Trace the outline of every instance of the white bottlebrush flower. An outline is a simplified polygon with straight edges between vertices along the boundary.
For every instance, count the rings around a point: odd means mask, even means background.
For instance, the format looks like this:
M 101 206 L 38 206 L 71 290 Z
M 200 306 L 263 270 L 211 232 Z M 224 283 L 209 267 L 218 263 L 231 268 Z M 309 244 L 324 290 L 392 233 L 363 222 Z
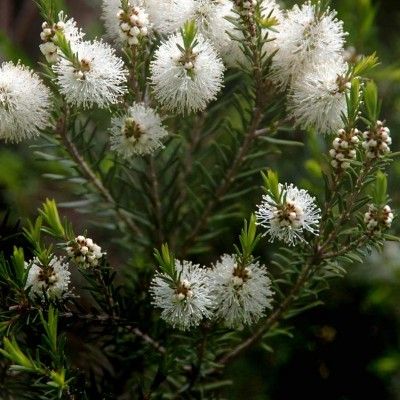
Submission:
M 40 261 L 35 257 L 30 263 L 26 263 L 26 268 L 29 268 L 25 289 L 30 288 L 29 294 L 31 298 L 35 298 L 36 296 L 43 297 L 45 293 L 50 299 L 60 299 L 69 293 L 68 288 L 70 280 L 69 264 L 64 262 L 63 258 L 59 258 L 53 255 L 53 257 L 47 266 L 42 265 Z
M 244 325 L 250 325 L 256 323 L 264 315 L 267 308 L 271 308 L 271 300 L 273 293 L 271 290 L 271 282 L 267 274 L 266 268 L 255 261 L 244 267 L 240 267 L 234 255 L 223 255 L 220 260 L 216 263 L 210 276 L 210 281 L 211 291 L 215 298 L 216 310 L 216 317 L 222 320 L 227 327 L 232 328 L 240 328 Z
M 331 133 L 337 130 L 343 126 L 342 115 L 347 112 L 346 92 L 351 85 L 344 76 L 348 67 L 343 63 L 338 64 L 327 62 L 307 71 L 304 76 L 298 77 L 292 84 L 288 98 L 288 107 L 289 115 L 294 118 L 298 125 L 308 128 L 310 127 L 315 128 L 318 133 Z
M 273 60 L 273 77 L 280 85 L 285 85 L 295 79 L 311 66 L 317 69 L 321 64 L 334 63 L 343 57 L 345 38 L 346 35 L 343 30 L 343 23 L 336 18 L 336 12 L 331 10 L 321 11 L 317 5 L 312 5 L 309 1 L 301 6 L 296 5 L 290 10 L 286 14 L 277 28 L 278 32 L 275 35 L 277 48 L 279 49 Z
M 193 13 L 193 9 L 195 4 L 195 0 L 144 0 L 149 14 L 150 20 L 155 30 L 161 34 L 170 34 L 175 32 L 180 29 L 187 20 L 190 19 Z
M 106 107 L 119 101 L 121 96 L 127 91 L 125 86 L 127 74 L 122 59 L 116 56 L 115 51 L 107 44 L 101 41 L 94 41 L 92 42 L 84 41 L 72 45 L 72 50 L 77 56 L 77 60 L 74 62 L 63 57 L 52 67 L 57 76 L 57 81 L 60 87 L 60 91 L 65 97 L 68 103 L 75 106 L 87 108 L 95 104 L 101 107 Z
M 101 247 L 94 243 L 92 239 L 80 235 L 70 242 L 68 244 L 66 251 L 69 257 L 78 265 L 83 268 L 93 268 L 98 266 L 99 262 L 104 254 L 102 251 Z
M 19 142 L 22 140 L 38 136 L 43 129 L 50 125 L 51 120 L 50 105 L 50 92 L 37 75 L 26 67 L 20 64 L 15 65 L 9 61 L 1 65 L 0 70 L 0 138 L 8 142 Z
M 103 9 L 102 18 L 104 22 L 107 34 L 113 40 L 134 45 L 138 44 L 141 37 L 147 36 L 150 26 L 149 17 L 143 1 L 141 0 L 129 0 L 129 11 L 125 12 L 121 9 L 121 0 L 103 0 Z
M 74 19 L 72 18 L 67 18 L 62 11 L 58 15 L 58 22 L 50 26 L 47 22 L 43 22 L 42 27 L 42 31 L 40 35 L 41 39 L 43 43 L 39 46 L 41 51 L 46 58 L 49 63 L 54 63 L 58 61 L 59 57 L 59 50 L 57 46 L 54 42 L 56 37 L 56 32 L 62 33 L 68 42 L 72 43 L 76 43 L 82 40 L 85 34 L 78 28 Z
M 161 317 L 172 326 L 182 330 L 186 330 L 199 325 L 203 318 L 209 318 L 212 316 L 213 300 L 210 290 L 207 270 L 188 261 L 176 261 L 176 268 L 179 278 L 179 283 L 174 283 L 170 277 L 164 273 L 157 273 L 153 279 L 150 290 L 153 297 L 153 304 L 162 310 Z
M 134 155 L 143 155 L 150 154 L 163 147 L 161 140 L 169 134 L 162 125 L 161 117 L 152 109 L 141 104 L 134 103 L 128 110 L 127 114 L 120 117 L 113 117 L 111 124 L 111 149 L 115 151 L 127 160 Z
M 199 34 L 196 38 L 198 42 L 191 53 L 185 55 L 183 40 L 181 34 L 174 34 L 166 42 L 162 43 L 155 53 L 155 57 L 151 64 L 151 82 L 153 86 L 156 97 L 167 109 L 183 113 L 188 112 L 194 112 L 203 110 L 211 100 L 215 99 L 222 86 L 223 80 L 224 65 L 210 43 Z
M 235 34 L 235 26 L 225 18 L 230 17 L 235 17 L 233 10 L 233 3 L 228 0 L 221 0 L 217 1 L 213 0 L 197 0 L 193 9 L 193 13 L 191 17 L 196 23 L 199 33 L 213 44 L 215 48 L 222 57 L 232 48 L 232 40 L 229 34 Z
M 270 243 L 277 239 L 281 240 L 290 245 L 294 245 L 299 242 L 304 241 L 304 233 L 307 231 L 317 236 L 319 229 L 319 223 L 321 210 L 315 205 L 315 198 L 310 196 L 307 191 L 303 189 L 299 189 L 291 184 L 279 185 L 279 190 L 281 201 L 279 205 L 270 195 L 264 195 L 261 203 L 258 207 L 256 214 L 258 224 L 265 228 L 266 232 L 270 237 Z

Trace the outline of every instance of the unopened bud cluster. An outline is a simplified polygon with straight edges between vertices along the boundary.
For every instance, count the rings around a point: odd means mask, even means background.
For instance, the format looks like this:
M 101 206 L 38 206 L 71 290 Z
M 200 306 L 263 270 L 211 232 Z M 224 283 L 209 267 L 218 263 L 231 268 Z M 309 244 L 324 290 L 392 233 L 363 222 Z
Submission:
M 367 226 L 367 229 L 372 232 L 373 231 L 377 231 L 383 228 L 390 228 L 394 217 L 393 213 L 389 205 L 386 205 L 382 208 L 378 207 L 374 205 L 370 205 L 368 211 L 364 216 L 364 221 Z
M 350 166 L 350 160 L 355 160 L 357 155 L 356 148 L 360 141 L 359 136 L 360 133 L 358 129 L 355 128 L 348 131 L 341 129 L 338 132 L 337 137 L 333 140 L 332 144 L 333 148 L 328 152 L 332 158 L 331 164 L 333 168 L 340 170 L 347 170 Z
M 242 14 L 249 15 L 253 15 L 256 4 L 257 6 L 257 1 L 255 0 L 245 0 L 243 1 L 239 1 L 238 4 L 242 12 Z
M 40 33 L 40 37 L 43 42 L 40 46 L 40 50 L 46 59 L 48 63 L 54 63 L 58 61 L 58 55 L 57 50 L 58 48 L 54 42 L 54 39 L 57 31 L 63 32 L 65 28 L 65 24 L 63 21 L 59 21 L 51 25 L 47 22 L 43 22 L 42 27 L 42 32 Z
M 120 37 L 125 41 L 131 46 L 138 45 L 140 37 L 145 37 L 148 33 L 149 23 L 149 19 L 148 15 L 145 10 L 140 7 L 134 6 L 129 5 L 128 12 L 120 9 L 117 15 L 119 21 L 120 33 Z
M 390 152 L 390 146 L 392 143 L 392 141 L 389 128 L 385 127 L 382 121 L 377 121 L 376 126 L 367 131 L 364 132 L 363 135 L 364 140 L 363 145 L 366 151 L 367 158 L 372 159 L 378 158 Z
M 102 251 L 101 247 L 94 243 L 92 239 L 80 235 L 70 242 L 66 250 L 68 255 L 75 263 L 83 268 L 92 268 L 98 265 L 100 260 L 104 254 Z

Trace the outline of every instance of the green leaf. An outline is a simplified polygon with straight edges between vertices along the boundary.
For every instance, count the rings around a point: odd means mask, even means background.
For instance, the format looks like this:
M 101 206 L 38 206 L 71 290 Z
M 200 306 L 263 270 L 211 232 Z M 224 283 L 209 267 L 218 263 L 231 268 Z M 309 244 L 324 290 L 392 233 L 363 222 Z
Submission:
M 368 117 L 370 123 L 373 124 L 378 120 L 380 109 L 380 105 L 378 99 L 378 90 L 376 85 L 373 81 L 369 81 L 366 85 L 364 91 L 364 97 L 366 109 Z
M 168 245 L 169 244 L 163 244 L 161 247 L 161 253 L 157 250 L 155 250 L 154 255 L 159 265 L 163 272 L 167 274 L 174 281 L 176 281 L 178 277 L 177 278 L 177 273 L 175 265 L 175 259 L 174 255 L 170 252 Z
M 365 56 L 360 59 L 356 64 L 353 69 L 353 76 L 356 77 L 361 76 L 374 68 L 378 65 L 379 65 L 379 60 L 376 54 L 376 52 L 368 56 Z
M 42 324 L 45 330 L 47 342 L 49 344 L 51 352 L 54 354 L 56 354 L 58 350 L 57 341 L 58 316 L 57 311 L 50 305 L 48 312 L 48 316 L 47 321 L 44 317 L 43 313 L 40 311 L 39 313 Z
M 386 204 L 387 200 L 387 178 L 386 174 L 381 171 L 378 171 L 376 175 L 375 185 L 373 194 L 373 198 L 374 204 L 383 206 Z
M 277 173 L 271 170 L 268 170 L 266 176 L 263 172 L 262 175 L 263 179 L 266 190 L 270 192 L 272 198 L 277 202 L 279 202 L 280 194 L 279 185 L 279 181 Z
M 56 22 L 58 18 L 58 14 L 61 10 L 65 10 L 65 5 L 63 0 L 35 0 L 36 3 L 40 13 L 44 19 L 48 22 L 52 24 Z
M 195 45 L 195 40 L 197 33 L 197 29 L 196 24 L 194 20 L 190 20 L 186 22 L 181 30 L 181 33 L 184 45 L 184 50 L 188 51 L 189 50 L 193 49 Z
M 25 370 L 31 372 L 41 372 L 43 371 L 40 365 L 36 364 L 34 360 L 23 352 L 16 341 L 15 338 L 9 339 L 6 336 L 3 341 L 4 349 L 0 349 L 0 353 L 13 362 L 14 362 L 16 367 L 21 367 Z
M 25 264 L 24 253 L 23 248 L 20 248 L 14 247 L 13 254 L 11 258 L 11 260 L 17 279 L 22 283 L 24 283 L 26 273 Z
M 252 256 L 255 247 L 260 239 L 260 235 L 257 235 L 256 215 L 252 214 L 248 223 L 246 219 L 244 222 L 244 226 L 239 237 L 239 239 L 241 246 L 241 251 L 239 255 L 241 261 L 244 266 L 248 265 L 251 261 L 253 257 Z
M 66 239 L 66 232 L 60 218 L 55 200 L 46 199 L 45 203 L 42 205 L 42 209 L 39 209 L 39 212 L 42 217 L 47 225 L 48 233 L 50 228 L 50 233 L 54 236 L 62 239 Z

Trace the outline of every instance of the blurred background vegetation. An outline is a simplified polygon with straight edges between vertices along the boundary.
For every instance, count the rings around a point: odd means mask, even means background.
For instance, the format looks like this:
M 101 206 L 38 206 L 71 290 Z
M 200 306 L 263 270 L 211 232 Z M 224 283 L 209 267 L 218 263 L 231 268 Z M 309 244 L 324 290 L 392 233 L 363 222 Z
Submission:
M 267 349 L 256 349 L 230 367 L 227 378 L 235 381 L 235 390 L 227 390 L 226 397 L 230 399 L 262 399 L 283 400 L 295 398 L 334 400 L 381 399 L 400 400 L 400 244 L 388 243 L 383 254 L 372 254 L 367 262 L 351 269 L 344 280 L 335 281 L 330 290 L 323 295 L 325 306 L 306 313 L 297 319 L 293 337 L 277 338 L 273 344 L 274 351 Z M 393 151 L 399 151 L 400 102 L 400 0 L 333 0 L 332 4 L 345 24 L 348 35 L 348 44 L 355 47 L 360 54 L 369 54 L 376 51 L 382 63 L 371 75 L 378 82 L 383 100 L 383 115 L 391 129 L 394 142 Z M 74 184 L 47 179 L 45 174 L 59 174 L 60 166 L 39 160 L 34 148 L 24 143 L 17 146 L 0 143 L 0 250 L 8 252 L 16 241 L 21 242 L 21 237 L 14 235 L 19 219 L 33 216 L 46 197 L 54 198 L 60 203 L 74 199 Z M 0 0 L 0 61 L 21 59 L 24 63 L 33 66 L 40 58 L 38 47 L 41 22 L 32 0 Z M 270 157 L 270 166 L 276 167 L 282 176 L 317 193 L 321 193 L 321 174 L 320 165 L 327 143 L 326 139 L 298 133 L 298 140 L 307 140 L 306 146 L 285 148 L 285 157 L 280 157 L 279 147 Z M 91 37 L 102 34 L 102 27 L 99 21 L 100 9 L 99 0 L 66 0 L 66 8 Z M 394 207 L 400 210 L 400 160 L 393 164 L 389 178 Z M 78 231 L 82 223 L 75 209 L 62 210 L 74 223 Z M 99 229 L 95 239 L 102 245 L 103 230 Z M 398 221 L 394 229 L 400 234 L 400 225 Z

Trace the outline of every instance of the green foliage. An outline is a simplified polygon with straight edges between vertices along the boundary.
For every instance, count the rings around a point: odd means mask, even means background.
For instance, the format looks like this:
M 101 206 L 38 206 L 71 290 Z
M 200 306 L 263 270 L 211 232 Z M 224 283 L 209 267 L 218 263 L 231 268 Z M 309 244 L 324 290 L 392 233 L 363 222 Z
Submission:
M 42 226 L 41 230 L 55 238 L 62 239 L 65 241 L 69 241 L 73 239 L 75 235 L 71 226 L 66 219 L 62 223 L 55 200 L 46 199 L 45 203 L 42 205 L 42 209 L 39 209 L 39 214 L 41 215 L 46 226 Z
M 14 338 L 10 339 L 4 337 L 3 345 L 4 343 L 4 349 L 0 349 L 0 353 L 14 363 L 11 367 L 13 370 L 26 372 L 31 373 L 35 373 L 42 374 L 45 372 L 41 367 L 40 363 L 34 360 L 23 352 Z
M 178 277 L 177 275 L 177 271 L 175 265 L 175 258 L 173 254 L 171 253 L 167 244 L 163 244 L 161 247 L 161 253 L 157 250 L 155 250 L 154 255 L 162 271 L 170 277 L 174 281 L 176 281 Z
M 361 59 L 357 61 L 353 68 L 353 76 L 362 76 L 366 74 L 379 65 L 379 60 L 375 52 L 369 56 L 365 56 L 361 57 Z
M 279 203 L 281 199 L 281 192 L 279 189 L 279 181 L 277 173 L 271 170 L 268 170 L 266 176 L 263 172 L 262 175 L 266 192 L 270 194 L 272 199 L 277 203 Z
M 387 194 L 387 178 L 386 174 L 379 170 L 376 174 L 376 178 L 374 186 L 373 196 L 373 200 L 374 204 L 381 206 L 383 206 L 387 204 L 388 195 Z
M 62 53 L 62 54 L 66 59 L 70 61 L 75 68 L 80 69 L 80 64 L 78 56 L 74 53 L 72 49 L 71 44 L 67 39 L 62 31 L 57 30 L 55 33 L 55 38 L 54 42 L 58 47 Z
M 347 115 L 348 113 L 347 122 L 347 128 L 350 129 L 354 128 L 359 118 L 360 105 L 362 100 L 362 94 L 360 82 L 358 78 L 353 78 L 351 82 L 351 86 L 350 93 L 346 98 L 347 102 Z
M 180 32 L 181 32 L 182 37 L 184 45 L 184 50 L 188 51 L 194 48 L 196 44 L 197 27 L 195 21 L 191 20 L 186 22 Z
M 58 14 L 61 10 L 65 10 L 65 5 L 63 0 L 35 0 L 35 1 L 40 12 L 43 18 L 48 22 L 52 24 L 56 22 L 57 22 L 57 18 Z
M 368 81 L 365 87 L 364 93 L 364 97 L 365 105 L 369 122 L 373 124 L 378 120 L 380 112 L 380 107 L 381 107 L 380 103 L 378 99 L 378 90 L 376 84 L 372 81 Z
M 26 270 L 25 265 L 25 261 L 24 252 L 22 248 L 16 248 L 15 246 L 13 254 L 11 258 L 11 262 L 13 267 L 13 273 L 15 274 L 14 279 L 10 279 L 11 282 L 17 282 L 18 286 L 22 288 L 25 282 Z

